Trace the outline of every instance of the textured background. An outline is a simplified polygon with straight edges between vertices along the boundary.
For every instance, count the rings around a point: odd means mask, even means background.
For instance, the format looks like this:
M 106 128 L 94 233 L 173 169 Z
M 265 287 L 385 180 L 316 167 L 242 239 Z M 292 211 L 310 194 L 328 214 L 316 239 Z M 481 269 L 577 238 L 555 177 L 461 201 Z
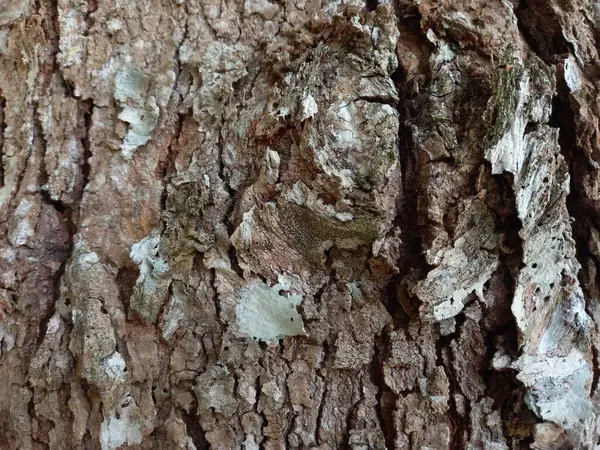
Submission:
M 600 260 L 600 101 L 600 3 L 583 0 L 402 0 L 379 4 L 376 0 L 323 3 L 309 0 L 2 0 L 0 10 L 0 449 L 379 449 L 543 449 L 594 448 L 598 440 L 598 264 Z

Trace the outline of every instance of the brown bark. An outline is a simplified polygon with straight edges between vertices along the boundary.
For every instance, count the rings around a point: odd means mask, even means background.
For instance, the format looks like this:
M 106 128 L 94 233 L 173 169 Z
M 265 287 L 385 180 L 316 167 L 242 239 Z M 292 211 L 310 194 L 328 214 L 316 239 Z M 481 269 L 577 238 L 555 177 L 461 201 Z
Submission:
M 335 2 L 170 0 L 3 0 L 0 9 L 0 449 L 284 449 L 449 449 L 594 448 L 599 443 L 598 406 L 598 353 L 600 233 L 599 167 L 600 5 L 582 0 L 354 1 Z

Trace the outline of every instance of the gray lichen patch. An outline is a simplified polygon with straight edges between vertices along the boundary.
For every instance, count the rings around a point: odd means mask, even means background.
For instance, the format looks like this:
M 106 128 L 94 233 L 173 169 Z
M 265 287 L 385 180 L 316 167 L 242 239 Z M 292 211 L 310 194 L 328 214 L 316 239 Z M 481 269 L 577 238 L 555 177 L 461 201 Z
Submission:
M 571 429 L 579 427 L 591 418 L 594 409 L 589 399 L 587 383 L 591 376 L 590 367 L 583 354 L 573 348 L 565 357 L 553 357 L 546 355 L 534 357 L 524 356 L 516 366 L 520 371 L 516 377 L 530 389 L 526 398 L 527 403 L 536 414 L 545 420 L 553 422 L 566 429 Z
M 145 320 L 151 323 L 156 322 L 158 315 L 163 304 L 169 288 L 170 280 L 169 275 L 170 269 L 167 263 L 159 254 L 160 233 L 156 231 L 132 246 L 130 254 L 131 258 L 139 267 L 139 274 L 133 294 L 130 300 L 130 307 Z
M 303 298 L 295 294 L 281 295 L 280 290 L 284 288 L 278 284 L 272 287 L 259 280 L 251 280 L 237 292 L 237 302 L 236 310 L 237 324 L 241 332 L 248 337 L 265 341 L 274 341 L 286 336 L 304 335 L 305 332 L 301 315 L 297 312 L 296 308 Z
M 121 148 L 125 157 L 130 159 L 134 150 L 148 142 L 158 121 L 159 109 L 154 96 L 150 95 L 150 88 L 151 78 L 147 76 L 137 68 L 132 66 L 125 66 L 115 75 L 115 89 L 114 96 L 122 108 L 118 116 L 123 121 L 129 123 L 129 128 L 125 133 Z

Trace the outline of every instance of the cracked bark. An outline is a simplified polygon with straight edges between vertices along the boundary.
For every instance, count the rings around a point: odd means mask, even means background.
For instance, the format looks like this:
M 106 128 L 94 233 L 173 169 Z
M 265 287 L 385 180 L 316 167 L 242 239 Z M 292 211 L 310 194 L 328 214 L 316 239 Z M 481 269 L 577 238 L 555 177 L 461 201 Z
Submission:
M 7 0 L 0 7 L 0 449 L 214 449 L 347 448 L 450 449 L 593 448 L 600 443 L 598 420 L 600 211 L 597 182 L 600 158 L 599 58 L 600 5 L 576 0 L 337 2 L 130 1 Z

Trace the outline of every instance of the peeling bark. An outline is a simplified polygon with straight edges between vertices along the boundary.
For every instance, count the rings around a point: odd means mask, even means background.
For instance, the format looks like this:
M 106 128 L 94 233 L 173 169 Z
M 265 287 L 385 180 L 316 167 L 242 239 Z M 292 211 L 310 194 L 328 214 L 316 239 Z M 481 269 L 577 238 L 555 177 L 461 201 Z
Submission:
M 506 449 L 595 448 L 600 442 L 598 419 L 600 210 L 597 181 L 600 168 L 599 5 L 577 0 L 334 2 L 86 1 L 61 0 L 7 1 L 0 5 L 0 375 L 0 449 L 276 449 L 291 448 Z

